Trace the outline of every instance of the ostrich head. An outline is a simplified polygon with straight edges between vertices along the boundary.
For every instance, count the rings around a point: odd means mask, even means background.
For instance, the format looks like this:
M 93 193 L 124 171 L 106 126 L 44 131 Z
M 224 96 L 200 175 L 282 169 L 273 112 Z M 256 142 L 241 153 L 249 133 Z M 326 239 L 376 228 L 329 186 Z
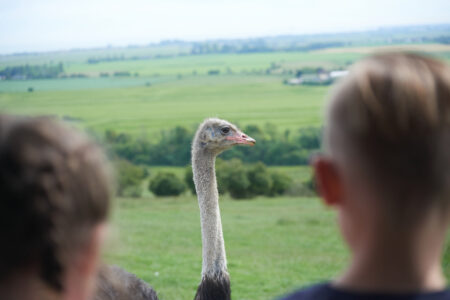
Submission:
M 195 137 L 193 146 L 215 154 L 217 154 L 235 145 L 244 144 L 253 146 L 255 144 L 255 140 L 242 132 L 234 125 L 227 121 L 215 118 L 211 118 L 206 120 L 200 125 Z

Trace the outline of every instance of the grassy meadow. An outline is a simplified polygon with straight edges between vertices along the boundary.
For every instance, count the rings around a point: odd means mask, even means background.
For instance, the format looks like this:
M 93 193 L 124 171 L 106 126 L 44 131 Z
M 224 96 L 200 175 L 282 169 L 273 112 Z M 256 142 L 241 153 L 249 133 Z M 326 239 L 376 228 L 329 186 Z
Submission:
M 107 129 L 112 129 L 156 137 L 160 131 L 177 125 L 194 126 L 204 118 L 213 116 L 227 119 L 240 125 L 254 124 L 261 125 L 269 123 L 281 130 L 321 125 L 323 104 L 329 90 L 329 86 L 288 86 L 282 84 L 283 80 L 294 76 L 287 74 L 277 74 L 277 70 L 289 70 L 294 74 L 296 69 L 304 67 L 333 69 L 347 67 L 360 58 L 374 52 L 399 49 L 392 47 L 363 47 L 335 48 L 305 52 L 284 52 L 232 54 L 187 55 L 156 59 L 116 61 L 91 64 L 86 63 L 87 56 L 102 55 L 97 51 L 68 52 L 65 57 L 60 53 L 54 53 L 53 62 L 63 61 L 66 74 L 83 73 L 90 77 L 37 80 L 0 80 L 0 111 L 23 114 L 49 114 L 64 117 L 100 133 Z M 429 44 L 400 46 L 400 48 L 427 53 L 450 61 L 450 46 Z M 16 56 L 0 57 L 0 67 L 22 63 L 42 62 L 47 56 L 23 56 L 21 62 Z M 98 77 L 101 72 L 117 72 L 130 72 L 130 77 Z M 220 75 L 206 75 L 211 69 L 220 71 Z M 139 49 L 122 49 L 134 54 Z M 272 68 L 273 74 L 265 74 L 267 68 Z M 31 86 L 34 92 L 26 92 Z
M 106 129 L 153 135 L 164 129 L 172 128 L 177 125 L 194 126 L 207 117 L 221 117 L 241 125 L 252 124 L 263 125 L 267 123 L 273 123 L 280 129 L 290 128 L 295 129 L 308 126 L 317 126 L 321 124 L 321 109 L 327 87 L 292 87 L 284 85 L 279 77 L 261 76 L 223 75 L 225 76 L 199 76 L 166 82 L 156 83 L 149 87 L 144 85 L 132 87 L 89 89 L 70 90 L 56 91 L 39 91 L 39 87 L 34 93 L 14 92 L 0 94 L 0 110 L 23 114 L 51 114 L 68 117 L 78 120 L 85 126 L 102 133 Z M 79 81 L 83 80 L 87 82 L 91 79 L 64 79 Z M 53 81 L 65 81 L 61 79 Z M 2 84 L 10 82 L 0 82 Z
M 88 64 L 85 59 L 92 56 L 119 55 L 147 55 L 155 49 L 115 49 L 76 51 L 23 56 L 0 56 L 0 68 L 13 65 L 63 62 L 66 73 L 85 73 L 89 78 L 65 78 L 38 80 L 0 80 L 0 112 L 30 115 L 54 115 L 101 135 L 107 128 L 158 139 L 161 131 L 179 125 L 193 128 L 206 117 L 220 117 L 241 125 L 255 124 L 263 127 L 268 123 L 279 130 L 322 125 L 322 112 L 330 86 L 286 86 L 282 81 L 295 75 L 276 73 L 277 69 L 293 70 L 304 67 L 333 69 L 347 67 L 360 58 L 381 49 L 376 47 L 349 47 L 314 51 L 235 54 L 187 55 L 154 59 L 117 61 Z M 235 201 L 224 196 L 221 204 L 224 232 L 234 299 L 272 299 L 298 287 L 336 276 L 347 261 L 348 253 L 339 236 L 333 212 L 324 208 L 316 198 L 280 197 Z M 199 211 L 195 197 L 187 193 L 177 198 L 156 198 L 147 191 L 141 199 L 116 198 L 111 225 L 111 238 L 105 250 L 105 260 L 129 270 L 153 285 L 163 300 L 178 299 L 192 299 L 200 279 L 201 265 L 201 245 Z M 450 46 L 426 44 L 401 46 L 407 49 L 422 52 L 450 61 Z M 295 181 L 302 182 L 310 176 L 311 169 L 304 166 L 272 167 L 293 177 Z M 150 177 L 162 170 L 169 170 L 181 178 L 184 174 L 184 168 L 149 166 Z M 129 77 L 98 77 L 101 72 L 119 72 L 131 72 Z M 446 276 L 450 279 L 450 250 L 447 246 L 444 262 Z M 167 47 L 167 53 L 180 53 L 177 47 Z M 220 70 L 220 75 L 208 75 L 209 70 Z M 266 75 L 267 68 L 272 68 L 274 72 Z M 32 86 L 33 92 L 26 92 Z
M 228 262 L 232 285 L 232 294 L 234 299 L 272 299 L 300 286 L 331 278 L 337 274 L 347 261 L 347 252 L 339 237 L 332 212 L 324 208 L 317 198 L 260 198 L 251 200 L 235 201 L 226 198 L 221 201 L 221 210 Z M 113 225 L 111 231 L 111 239 L 106 251 L 105 260 L 126 268 L 151 284 L 158 292 L 161 299 L 192 299 L 200 279 L 201 267 L 201 243 L 199 213 L 196 197 L 191 196 L 161 199 L 117 199 L 113 217 Z
M 233 299 L 247 300 L 262 299 L 272 299 L 296 288 L 319 281 L 327 280 L 337 275 L 344 267 L 348 260 L 348 252 L 341 239 L 336 225 L 334 212 L 324 207 L 317 198 L 258 198 L 250 200 L 235 201 L 225 197 L 220 204 L 229 271 L 231 278 Z M 199 213 L 196 197 L 184 196 L 176 198 L 117 199 L 112 221 L 110 240 L 105 252 L 105 261 L 124 267 L 149 283 L 158 291 L 160 299 L 192 299 L 200 280 L 201 266 L 201 243 Z M 450 278 L 450 235 L 444 259 L 444 268 L 447 278 Z

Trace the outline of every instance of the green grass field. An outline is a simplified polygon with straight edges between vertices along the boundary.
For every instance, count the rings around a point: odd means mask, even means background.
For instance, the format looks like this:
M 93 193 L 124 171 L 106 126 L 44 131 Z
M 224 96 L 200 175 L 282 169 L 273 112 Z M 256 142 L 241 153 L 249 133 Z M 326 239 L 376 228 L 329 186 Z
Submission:
M 163 129 L 168 129 L 178 125 L 195 126 L 206 117 L 218 117 L 228 119 L 241 125 L 273 123 L 280 129 L 290 128 L 294 129 L 307 126 L 317 126 L 321 124 L 321 111 L 327 87 L 294 87 L 282 85 L 281 78 L 273 76 L 257 76 L 225 75 L 223 76 L 196 76 L 168 82 L 156 83 L 149 87 L 144 86 L 132 87 L 54 91 L 36 91 L 32 93 L 0 93 L 0 110 L 23 114 L 52 114 L 80 119 L 83 125 L 101 132 L 107 129 L 154 135 Z
M 330 69 L 345 66 L 370 53 L 377 51 L 377 47 L 354 47 L 305 52 L 283 52 L 240 54 L 222 54 L 191 56 L 179 56 L 168 58 L 129 61 L 104 62 L 96 64 L 85 63 L 88 56 L 102 55 L 97 49 L 84 52 L 68 52 L 65 57 L 60 53 L 54 53 L 53 59 L 48 55 L 32 56 L 2 56 L 0 65 L 4 66 L 23 63 L 36 63 L 39 57 L 41 63 L 60 60 L 65 62 L 66 73 L 85 73 L 92 77 L 45 80 L 0 80 L 0 111 L 23 114 L 49 114 L 79 120 L 81 125 L 102 133 L 106 129 L 113 129 L 156 137 L 160 131 L 177 125 L 194 126 L 203 119 L 211 116 L 224 118 L 242 125 L 253 124 L 262 125 L 269 123 L 276 125 L 280 130 L 311 126 L 320 126 L 322 122 L 322 109 L 329 87 L 295 86 L 284 86 L 282 80 L 294 75 L 264 75 L 266 69 L 274 64 L 286 70 L 295 70 L 302 67 L 321 67 Z M 405 46 L 402 48 L 422 51 L 447 60 L 450 60 L 450 48 L 442 45 L 425 44 Z M 119 77 L 98 78 L 99 73 L 116 71 L 139 72 L 139 77 Z M 222 73 L 217 76 L 205 75 L 210 70 L 218 70 Z M 143 49 L 124 49 L 132 54 Z M 33 87 L 34 92 L 26 92 L 29 87 Z M 104 55 L 109 55 L 111 50 L 105 50 Z
M 220 202 L 233 298 L 241 300 L 273 299 L 293 289 L 319 281 L 327 280 L 337 275 L 344 267 L 348 259 L 348 252 L 340 239 L 333 212 L 323 206 L 317 198 L 285 198 L 260 198 L 242 201 L 235 201 L 225 198 Z M 113 215 L 111 240 L 106 250 L 105 259 L 108 263 L 116 264 L 134 273 L 151 284 L 159 293 L 160 299 L 192 299 L 200 279 L 201 267 L 201 243 L 199 213 L 196 197 L 189 196 L 176 198 L 117 199 L 116 208 Z M 450 243 L 448 243 L 444 264 L 447 278 L 450 278 Z
M 234 299 L 271 299 L 297 287 L 336 276 L 347 260 L 347 252 L 339 238 L 332 212 L 323 208 L 316 198 L 261 198 L 248 201 L 233 201 L 225 198 L 221 203 L 223 226 Z M 201 265 L 201 243 L 199 213 L 196 198 L 192 197 L 162 199 L 119 199 L 113 218 L 113 238 L 106 252 L 106 261 L 123 267 L 139 276 L 153 285 L 162 299 L 192 299 L 200 279 Z
M 276 63 L 282 66 L 295 68 L 306 67 L 314 67 L 321 66 L 325 68 L 332 68 L 341 67 L 353 62 L 363 56 L 363 54 L 357 53 L 332 53 L 310 52 L 273 52 L 269 53 L 235 54 L 216 54 L 196 56 L 180 56 L 171 58 L 130 61 L 124 61 L 108 62 L 96 64 L 77 63 L 68 65 L 67 72 L 72 73 L 78 73 L 97 74 L 101 72 L 129 71 L 133 73 L 137 71 L 140 75 L 149 76 L 157 74 L 162 75 L 191 75 L 194 71 L 201 75 L 205 75 L 210 70 L 218 70 L 222 73 L 226 73 L 230 71 L 235 73 L 260 71 L 264 72 L 272 63 Z

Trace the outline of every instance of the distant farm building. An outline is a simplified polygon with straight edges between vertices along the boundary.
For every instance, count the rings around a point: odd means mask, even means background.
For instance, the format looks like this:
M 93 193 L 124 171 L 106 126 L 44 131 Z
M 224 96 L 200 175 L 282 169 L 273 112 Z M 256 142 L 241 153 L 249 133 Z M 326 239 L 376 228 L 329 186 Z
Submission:
M 347 75 L 348 75 L 348 70 L 334 70 L 336 71 L 331 71 L 329 74 L 330 78 L 335 79 L 343 77 Z
M 318 72 L 314 74 L 313 73 L 309 74 L 301 74 L 300 76 L 283 81 L 285 84 L 290 85 L 326 85 L 330 84 L 336 80 L 347 75 L 349 71 L 345 70 L 334 70 L 329 72 L 322 70 L 318 70 Z

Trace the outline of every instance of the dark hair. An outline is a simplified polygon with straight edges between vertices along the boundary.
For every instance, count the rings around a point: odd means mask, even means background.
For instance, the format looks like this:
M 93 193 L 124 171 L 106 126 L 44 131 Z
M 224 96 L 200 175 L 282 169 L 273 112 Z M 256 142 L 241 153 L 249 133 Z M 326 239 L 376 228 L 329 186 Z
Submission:
M 436 205 L 449 205 L 450 167 L 450 68 L 442 62 L 422 55 L 407 53 L 387 53 L 373 56 L 365 59 L 355 65 L 348 76 L 339 84 L 332 95 L 328 115 L 326 134 L 326 139 L 331 152 L 335 151 L 346 157 L 354 165 L 360 165 L 361 174 L 370 174 L 371 180 L 390 206 L 394 215 L 399 216 L 399 208 L 407 212 L 408 205 L 418 211 Z
M 0 250 L 0 282 L 19 272 L 30 269 L 36 270 L 44 282 L 57 291 L 63 291 L 62 276 L 68 263 L 89 234 L 93 226 L 105 220 L 109 211 L 110 191 L 109 172 L 103 155 L 99 147 L 83 135 L 53 119 L 43 117 L 31 118 L 0 115 L 0 236 L 2 243 Z

